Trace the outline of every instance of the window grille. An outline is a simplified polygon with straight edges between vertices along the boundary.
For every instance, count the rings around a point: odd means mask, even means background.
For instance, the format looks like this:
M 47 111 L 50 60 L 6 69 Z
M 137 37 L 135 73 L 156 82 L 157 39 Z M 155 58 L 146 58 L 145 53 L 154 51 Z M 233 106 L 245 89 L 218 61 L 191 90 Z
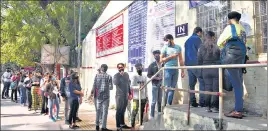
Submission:
M 267 1 L 265 0 L 261 0 L 263 1 L 254 1 L 254 12 L 255 30 L 256 41 L 257 51 L 259 53 L 267 53 L 267 20 Z
M 224 29 L 227 25 L 228 19 L 228 13 L 231 12 L 231 6 L 230 1 L 224 0 L 222 1 L 212 1 L 208 3 L 201 5 L 197 7 L 197 26 L 201 27 L 203 30 L 203 32 L 207 31 L 211 31 L 215 32 L 216 37 L 218 38 L 221 33 L 222 33 Z

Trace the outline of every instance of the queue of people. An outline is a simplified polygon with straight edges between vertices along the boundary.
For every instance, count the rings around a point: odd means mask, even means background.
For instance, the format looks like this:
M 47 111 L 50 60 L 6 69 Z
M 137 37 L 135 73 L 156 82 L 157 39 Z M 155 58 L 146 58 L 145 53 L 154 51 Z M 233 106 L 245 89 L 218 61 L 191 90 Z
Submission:
M 122 63 L 117 64 L 118 71 L 113 77 L 107 73 L 109 67 L 105 64 L 101 65 L 94 79 L 93 87 L 91 91 L 91 96 L 94 97 L 94 101 L 96 112 L 96 130 L 100 130 L 101 124 L 101 130 L 108 131 L 107 124 L 108 109 L 110 100 L 110 90 L 113 90 L 113 84 L 116 88 L 116 93 L 115 97 L 116 103 L 116 124 L 117 130 L 128 129 L 135 129 L 135 122 L 139 107 L 139 90 L 147 83 L 147 78 L 151 78 L 163 67 L 191 66 L 204 65 L 235 64 L 243 64 L 245 60 L 246 48 L 245 49 L 246 39 L 246 34 L 244 28 L 239 23 L 242 14 L 236 12 L 231 12 L 228 14 L 229 24 L 217 40 L 214 32 L 210 31 L 203 33 L 202 28 L 198 27 L 195 28 L 193 34 L 185 43 L 185 63 L 183 60 L 181 47 L 175 43 L 172 35 L 168 34 L 163 38 L 166 43 L 162 49 L 153 51 L 153 55 L 155 60 L 148 68 L 147 76 L 142 74 L 144 66 L 140 63 L 135 64 L 136 73 L 130 78 L 128 73 L 124 71 L 125 65 Z M 19 91 L 20 97 L 20 104 L 24 106 L 28 105 L 29 111 L 34 110 L 35 112 L 40 108 L 41 114 L 48 115 L 53 122 L 63 119 L 59 115 L 61 97 L 65 103 L 64 114 L 65 122 L 72 129 L 80 128 L 75 123 L 82 120 L 78 116 L 79 105 L 82 103 L 82 98 L 84 94 L 81 89 L 78 75 L 72 71 L 69 71 L 67 76 L 60 80 L 60 84 L 56 79 L 55 74 L 46 73 L 43 75 L 38 72 L 33 73 L 29 72 L 26 74 L 20 73 L 12 74 L 8 68 L 1 78 L 4 84 L 4 88 L 2 92 L 2 99 L 9 98 L 9 86 L 12 90 L 11 97 L 12 102 L 17 102 L 17 91 Z M 165 73 L 159 73 L 152 81 L 152 99 L 150 117 L 154 119 L 155 113 L 155 107 L 157 103 L 157 112 L 161 113 L 162 87 L 173 88 L 177 87 L 179 73 L 177 69 L 165 69 Z M 189 85 L 189 90 L 195 90 L 195 85 L 199 80 L 199 90 L 203 91 L 218 92 L 219 78 L 218 69 L 188 69 Z M 224 73 L 230 82 L 235 94 L 235 109 L 229 113 L 225 114 L 227 117 L 242 118 L 243 104 L 243 74 L 241 68 L 224 69 Z M 195 93 L 190 93 L 190 101 L 192 107 L 206 107 L 206 111 L 211 112 L 219 112 L 219 100 L 218 96 L 199 94 L 199 101 L 197 104 Z M 141 123 L 143 123 L 143 113 L 148 102 L 148 91 L 146 86 L 141 91 Z M 127 126 L 125 122 L 125 112 L 130 100 L 132 103 L 131 117 L 130 121 L 131 127 Z M 172 105 L 174 90 L 166 90 L 166 104 Z M 183 78 L 185 74 L 183 69 L 181 69 L 181 77 Z M 56 112 L 53 112 L 54 105 L 56 108 Z M 26 104 L 26 99 L 29 102 Z
M 24 107 L 28 106 L 28 111 L 34 110 L 35 114 L 39 109 L 41 115 L 48 115 L 49 119 L 54 122 L 63 119 L 59 116 L 61 97 L 65 102 L 65 116 L 64 114 L 66 124 L 70 125 L 69 127 L 72 129 L 80 128 L 75 123 L 82 121 L 78 116 L 78 112 L 79 106 L 82 102 L 83 93 L 81 90 L 81 86 L 78 77 L 77 73 L 71 72 L 64 78 L 59 82 L 57 78 L 56 74 L 50 73 L 45 73 L 44 75 L 38 71 L 32 72 L 21 72 L 11 73 L 11 69 L 9 67 L 3 75 L 1 79 L 4 85 L 4 88 L 2 92 L 2 99 L 9 99 L 9 88 L 12 90 L 11 95 L 11 101 L 18 103 L 17 95 L 19 92 L 20 104 Z

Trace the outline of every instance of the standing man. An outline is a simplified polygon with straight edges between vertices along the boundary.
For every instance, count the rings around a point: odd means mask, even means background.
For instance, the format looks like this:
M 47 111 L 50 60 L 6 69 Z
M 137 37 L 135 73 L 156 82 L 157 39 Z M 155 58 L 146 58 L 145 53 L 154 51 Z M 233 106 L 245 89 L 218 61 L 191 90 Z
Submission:
M 11 78 L 12 74 L 11 73 L 11 69 L 9 68 L 8 67 L 2 76 L 1 79 L 4 85 L 4 87 L 2 91 L 2 99 L 10 98 L 9 97 L 9 89 L 11 82 Z
M 161 109 L 162 95 L 161 84 L 162 86 L 162 72 L 160 72 L 152 81 L 152 99 L 151 108 L 150 117 L 153 118 L 154 118 L 155 112 L 155 106 L 157 102 L 157 104 L 158 113 L 161 113 Z M 154 59 L 155 57 L 155 62 L 151 63 L 148 68 L 148 70 L 147 77 L 150 78 L 158 72 L 163 66 L 160 62 L 160 50 L 155 50 L 154 52 L 153 50 Z
M 47 72 L 46 72 L 43 77 L 40 81 L 41 94 L 42 98 L 42 105 L 41 114 L 46 115 L 48 114 L 48 99 L 46 95 L 45 94 L 46 89 L 46 85 L 48 82 L 49 73 Z
M 128 96 L 131 95 L 130 86 L 130 81 L 128 73 L 124 72 L 125 65 L 122 63 L 118 63 L 117 66 L 119 72 L 114 75 L 113 82 L 115 86 L 116 84 L 116 122 L 117 130 L 122 130 L 122 128 L 125 129 L 131 129 L 125 123 L 124 118 L 125 118 L 124 116 L 128 102 Z
M 241 17 L 241 14 L 237 12 L 233 11 L 228 14 L 229 24 L 224 30 L 222 34 L 220 36 L 217 43 L 218 46 L 223 47 L 221 60 L 223 65 L 224 64 L 244 64 L 246 53 L 246 34 L 245 30 L 241 24 L 239 24 L 239 21 Z M 235 105 L 234 110 L 229 113 L 225 114 L 225 116 L 230 117 L 237 118 L 241 119 L 244 116 L 242 115 L 243 109 L 243 76 L 242 69 L 240 68 L 229 68 L 224 70 L 224 73 L 226 73 L 233 89 L 234 89 L 235 97 Z
M 69 124 L 67 125 L 71 124 L 69 122 L 69 117 L 68 119 L 69 114 L 70 102 L 69 98 L 70 96 L 69 86 L 71 79 L 71 74 L 74 72 L 72 70 L 68 71 L 68 72 L 67 76 L 61 79 L 60 86 L 60 92 L 62 93 L 60 93 L 63 100 L 64 101 L 65 101 L 64 115 L 65 117 L 65 124 Z
M 97 103 L 96 89 L 94 88 L 92 88 L 90 97 L 88 98 L 91 99 L 93 98 L 94 100 L 93 99 L 95 107 L 95 109 L 96 113 L 97 111 L 97 105 L 96 101 Z M 100 110 L 99 117 L 99 123 L 102 123 L 102 110 Z M 95 77 L 99 74 L 101 74 L 101 69 L 99 69 L 101 68 L 97 69 L 97 73 L 98 72 Z
M 110 131 L 110 130 L 106 128 L 108 112 L 109 105 L 110 99 L 110 90 L 114 89 L 113 88 L 112 77 L 108 74 L 106 73 L 108 69 L 108 67 L 106 64 L 102 64 L 100 69 L 101 73 L 97 74 L 94 80 L 93 89 L 94 87 L 95 91 L 96 97 L 95 96 L 96 102 L 96 108 L 97 106 L 96 115 L 96 130 L 99 131 L 99 126 L 100 122 L 99 121 L 100 115 L 102 115 L 102 131 Z M 93 95 L 92 93 L 91 95 Z
M 139 109 L 139 91 L 142 86 L 147 82 L 147 77 L 142 75 L 143 68 L 142 64 L 138 63 L 135 66 L 137 72 L 138 73 L 133 76 L 131 84 L 131 88 L 133 91 L 133 104 L 132 109 L 131 122 L 131 126 L 134 130 L 135 126 L 135 120 L 137 113 L 138 115 Z M 143 122 L 143 117 L 145 106 L 148 100 L 148 98 L 147 87 L 144 87 L 141 91 L 141 125 Z
M 202 30 L 200 27 L 196 27 L 194 30 L 193 34 L 185 43 L 185 65 L 188 66 L 194 66 L 198 65 L 198 60 L 197 56 L 198 50 L 200 47 L 202 43 L 201 36 L 202 38 Z M 204 91 L 205 87 L 203 78 L 201 76 L 201 70 L 199 69 L 187 69 L 188 73 L 189 81 L 189 86 L 190 90 L 195 90 L 195 86 L 197 82 L 197 78 L 199 82 L 199 89 L 200 91 Z M 190 93 L 190 102 L 192 107 L 198 107 L 198 105 L 201 107 L 205 107 L 205 95 L 203 94 L 199 94 L 199 104 L 197 104 L 195 95 L 194 93 Z
M 183 61 L 181 52 L 181 48 L 179 45 L 175 45 L 173 37 L 171 34 L 167 34 L 164 38 L 164 40 L 166 43 L 162 49 L 160 57 L 160 61 L 162 64 L 163 62 L 165 67 L 177 67 L 178 65 L 178 60 L 179 58 L 180 66 L 183 66 Z M 176 69 L 165 69 L 165 73 L 164 80 L 165 85 L 163 86 L 170 88 L 175 88 L 177 84 L 179 71 Z M 167 93 L 167 103 L 170 105 L 172 105 L 174 90 L 168 90 Z M 183 79 L 184 75 L 184 69 L 182 69 L 181 76 Z

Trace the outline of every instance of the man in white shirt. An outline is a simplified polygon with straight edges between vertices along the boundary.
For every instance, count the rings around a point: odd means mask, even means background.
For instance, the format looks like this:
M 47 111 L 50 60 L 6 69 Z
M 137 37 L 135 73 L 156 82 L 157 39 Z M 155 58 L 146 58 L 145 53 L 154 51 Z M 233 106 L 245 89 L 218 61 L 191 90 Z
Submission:
M 7 68 L 3 75 L 2 75 L 1 79 L 4 85 L 4 87 L 2 91 L 2 99 L 10 98 L 9 97 L 9 89 L 11 82 L 11 76 L 12 76 L 10 68 Z
M 131 125 L 133 129 L 135 126 L 135 120 L 137 113 L 138 115 L 139 105 L 139 90 L 147 81 L 147 77 L 144 75 L 142 75 L 143 67 L 143 65 L 139 63 L 135 65 L 135 66 L 137 73 L 138 74 L 135 74 L 131 80 L 131 88 L 133 91 L 133 104 L 132 108 Z M 146 102 L 147 104 L 148 98 L 147 87 L 146 87 L 141 90 L 141 124 L 143 121 L 143 113 L 145 108 Z

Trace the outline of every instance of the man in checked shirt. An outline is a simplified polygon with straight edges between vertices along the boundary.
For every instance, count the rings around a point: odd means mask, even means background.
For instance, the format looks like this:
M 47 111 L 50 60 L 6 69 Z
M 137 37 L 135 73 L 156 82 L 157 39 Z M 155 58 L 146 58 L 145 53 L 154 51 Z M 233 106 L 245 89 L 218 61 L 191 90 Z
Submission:
M 110 131 L 110 130 L 106 128 L 108 112 L 108 110 L 110 99 L 110 90 L 114 89 L 113 88 L 112 77 L 106 73 L 108 68 L 109 67 L 105 64 L 102 64 L 101 67 L 101 71 L 100 73 L 96 75 L 94 82 L 93 87 L 95 90 L 96 96 L 95 100 L 96 99 L 97 112 L 96 113 L 96 130 L 98 131 L 99 129 L 99 123 L 100 115 L 102 115 L 102 131 Z M 91 95 L 93 95 L 92 93 Z

